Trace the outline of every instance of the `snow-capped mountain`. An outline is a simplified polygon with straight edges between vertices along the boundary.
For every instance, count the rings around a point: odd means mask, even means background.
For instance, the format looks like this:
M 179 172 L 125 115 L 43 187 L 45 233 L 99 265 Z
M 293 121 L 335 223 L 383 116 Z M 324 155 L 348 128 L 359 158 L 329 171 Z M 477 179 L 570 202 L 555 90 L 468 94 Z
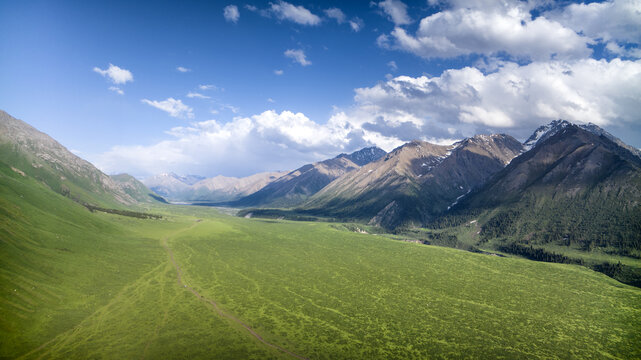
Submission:
M 593 123 L 581 124 L 573 124 L 565 120 L 560 119 L 552 121 L 548 124 L 540 126 L 523 144 L 526 151 L 531 149 L 538 144 L 555 135 L 572 124 L 580 128 L 598 136 L 602 136 L 614 142 L 618 145 L 628 150 L 637 156 L 641 157 L 641 150 L 628 145 L 602 128 Z
M 564 128 L 571 124 L 568 121 L 559 119 L 551 122 L 549 124 L 543 125 L 536 129 L 532 135 L 523 143 L 525 150 L 527 151 L 533 148 L 535 145 L 544 141 L 548 138 L 554 135 Z

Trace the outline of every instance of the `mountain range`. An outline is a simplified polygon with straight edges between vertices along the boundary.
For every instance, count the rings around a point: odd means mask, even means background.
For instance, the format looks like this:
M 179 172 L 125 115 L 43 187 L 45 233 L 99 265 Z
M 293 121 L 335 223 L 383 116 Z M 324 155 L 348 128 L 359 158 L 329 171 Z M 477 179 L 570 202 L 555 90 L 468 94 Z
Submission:
M 179 202 L 198 203 L 210 203 L 240 207 L 251 206 L 267 206 L 278 207 L 298 205 L 306 199 L 340 176 L 378 159 L 386 154 L 382 149 L 375 147 L 370 147 L 348 154 L 340 154 L 334 158 L 306 165 L 292 171 L 270 172 L 260 173 L 241 178 L 218 176 L 211 178 L 206 178 L 195 175 L 182 176 L 171 173 L 162 173 L 142 180 L 149 188 L 168 199 Z
M 468 238 L 467 248 L 482 247 L 532 258 L 566 262 L 570 261 L 565 255 L 553 254 L 549 249 L 569 249 L 589 253 L 597 248 L 601 253 L 635 257 L 641 257 L 641 153 L 594 124 L 576 125 L 560 119 L 538 128 L 523 144 L 507 134 L 477 135 L 449 145 L 437 145 L 415 140 L 388 152 L 372 147 L 303 166 L 293 171 L 262 173 L 242 178 L 219 176 L 207 179 L 193 175 L 162 174 L 145 180 L 146 185 L 128 174 L 109 176 L 69 151 L 52 138 L 4 112 L 0 112 L 0 165 L 5 173 L 33 181 L 90 209 L 120 213 L 149 204 L 165 202 L 163 195 L 173 200 L 182 196 L 190 200 L 245 208 L 240 215 L 353 221 L 400 233 L 409 229 L 430 228 L 456 239 L 463 224 L 479 229 Z M 607 274 L 641 283 L 641 274 L 621 275 L 621 266 L 603 265 Z
M 383 158 L 367 165 L 357 171 L 343 176 L 321 190 L 301 207 L 304 212 L 317 215 L 352 219 L 392 228 L 404 223 L 419 225 L 442 213 L 460 197 L 501 169 L 512 159 L 523 151 L 523 145 L 509 135 L 479 135 L 448 146 L 436 145 L 421 141 L 413 141 L 393 150 Z
M 354 171 L 369 163 L 377 160 L 386 154 L 382 149 L 375 147 L 368 147 L 350 154 L 340 154 L 334 158 L 303 166 L 282 176 L 258 191 L 239 200 L 229 203 L 229 205 L 240 207 L 254 206 L 287 207 L 299 205 L 311 196 L 315 194 L 333 181 L 346 174 Z
M 156 193 L 170 200 L 180 202 L 219 202 L 232 201 L 255 192 L 259 190 L 282 176 L 286 172 L 265 172 L 242 178 L 219 176 L 210 178 L 194 175 L 181 176 L 174 173 L 166 173 L 160 174 L 144 179 L 143 183 Z
M 624 254 L 635 249 L 641 249 L 641 158 L 626 146 L 621 146 L 620 141 L 594 125 L 585 126 L 572 124 L 566 121 L 558 121 L 551 124 L 547 130 L 533 145 L 531 149 L 515 159 L 482 186 L 458 202 L 453 210 L 459 213 L 469 213 L 481 210 L 492 210 L 493 214 L 482 228 L 481 235 L 486 239 L 508 237 L 516 239 L 525 244 L 554 244 L 564 246 L 575 245 L 587 250 L 597 247 Z

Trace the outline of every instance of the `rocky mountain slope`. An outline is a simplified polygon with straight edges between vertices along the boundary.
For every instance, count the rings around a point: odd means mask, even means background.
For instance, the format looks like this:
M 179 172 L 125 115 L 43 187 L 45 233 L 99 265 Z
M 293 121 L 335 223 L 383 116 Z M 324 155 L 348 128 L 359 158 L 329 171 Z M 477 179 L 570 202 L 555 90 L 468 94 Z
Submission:
M 459 198 L 500 170 L 512 159 L 523 151 L 523 146 L 515 139 L 507 135 L 479 135 L 448 146 L 436 145 L 421 141 L 414 141 L 397 148 L 378 161 L 369 164 L 356 171 L 342 176 L 320 191 L 300 208 L 305 212 L 310 214 L 365 221 L 386 227 L 395 227 L 404 223 L 420 224 L 444 212 Z
M 531 149 L 514 160 L 482 187 L 459 201 L 453 211 L 461 213 L 486 210 L 493 210 L 493 215 L 483 226 L 481 234 L 486 239 L 507 237 L 525 244 L 544 244 L 551 243 L 567 246 L 572 245 L 587 249 L 595 247 L 612 248 L 611 251 L 641 250 L 641 158 L 612 139 L 613 136 L 594 126 L 578 126 L 566 122 L 550 124 L 550 130 Z
M 230 204 L 234 206 L 240 206 L 244 207 L 255 206 L 289 207 L 298 205 L 336 179 L 342 175 L 358 169 L 362 166 L 379 159 L 386 154 L 382 149 L 372 147 L 362 149 L 350 154 L 341 154 L 334 158 L 303 166 L 285 175 L 256 192 Z

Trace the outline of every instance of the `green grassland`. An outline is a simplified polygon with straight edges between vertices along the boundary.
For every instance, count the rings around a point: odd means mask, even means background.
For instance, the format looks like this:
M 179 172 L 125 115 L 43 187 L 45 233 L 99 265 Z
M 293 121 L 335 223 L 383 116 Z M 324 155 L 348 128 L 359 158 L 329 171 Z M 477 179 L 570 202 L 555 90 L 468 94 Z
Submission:
M 581 266 L 537 262 L 516 258 L 503 258 L 447 248 L 397 241 L 387 237 L 354 232 L 351 225 L 237 218 L 219 213 L 215 209 L 185 206 L 150 205 L 145 211 L 164 216 L 160 219 L 141 219 L 100 212 L 94 213 L 32 179 L 23 176 L 0 164 L 0 358 L 49 359 L 92 358 L 227 358 L 232 359 L 295 358 L 260 341 L 230 316 L 249 326 L 267 342 L 309 359 L 366 358 L 641 358 L 641 291 Z M 181 284 L 167 249 L 182 273 Z M 467 236 L 473 241 L 474 229 L 469 227 Z M 220 316 L 211 301 L 227 316 Z

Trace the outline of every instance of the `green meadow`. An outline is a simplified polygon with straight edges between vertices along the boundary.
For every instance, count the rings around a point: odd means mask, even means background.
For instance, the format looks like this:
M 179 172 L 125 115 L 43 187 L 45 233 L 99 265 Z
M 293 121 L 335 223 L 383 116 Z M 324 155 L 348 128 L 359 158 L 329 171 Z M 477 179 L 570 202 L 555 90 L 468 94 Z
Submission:
M 207 358 L 236 359 L 293 358 L 324 359 L 355 358 L 373 359 L 438 358 L 641 358 L 641 291 L 581 266 L 537 262 L 516 258 L 504 258 L 394 240 L 387 237 L 358 233 L 338 224 L 251 219 L 228 216 L 210 208 L 158 205 L 139 210 L 164 216 L 160 219 L 141 219 L 91 211 L 0 164 L 0 358 L 43 359 L 146 359 Z

